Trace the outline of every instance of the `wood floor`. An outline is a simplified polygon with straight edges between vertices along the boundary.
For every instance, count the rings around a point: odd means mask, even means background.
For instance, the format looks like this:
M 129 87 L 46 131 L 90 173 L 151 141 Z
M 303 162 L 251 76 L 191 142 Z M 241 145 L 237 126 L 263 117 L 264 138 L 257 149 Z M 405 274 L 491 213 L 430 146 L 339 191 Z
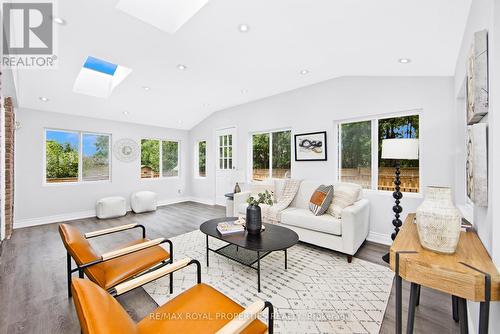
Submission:
M 67 299 L 66 278 L 66 253 L 59 236 L 56 224 L 45 225 L 15 230 L 11 239 L 3 242 L 0 260 L 0 333 L 14 334 L 19 333 L 55 334 L 60 333 L 81 333 L 72 300 Z M 203 221 L 224 215 L 224 207 L 210 206 L 189 202 L 160 207 L 156 212 L 141 214 L 129 214 L 122 218 L 103 221 L 91 218 L 71 222 L 83 232 L 134 222 L 145 224 L 149 238 L 164 237 L 171 237 L 195 230 Z M 451 297 L 422 287 L 420 306 L 416 310 L 415 333 L 458 333 L 458 326 L 451 318 Z M 158 306 L 141 287 L 119 298 L 120 302 L 134 319 L 138 320 L 144 317 Z M 355 256 L 362 259 L 382 265 L 386 265 L 380 257 L 389 250 L 387 246 L 366 242 Z M 93 239 L 93 246 L 100 251 L 109 249 L 117 244 L 138 237 L 138 230 L 121 233 L 119 238 L 109 236 Z M 394 333 L 394 288 L 382 325 L 381 333 Z M 404 284 L 403 303 L 408 306 L 409 284 Z M 403 311 L 405 322 L 406 306 Z

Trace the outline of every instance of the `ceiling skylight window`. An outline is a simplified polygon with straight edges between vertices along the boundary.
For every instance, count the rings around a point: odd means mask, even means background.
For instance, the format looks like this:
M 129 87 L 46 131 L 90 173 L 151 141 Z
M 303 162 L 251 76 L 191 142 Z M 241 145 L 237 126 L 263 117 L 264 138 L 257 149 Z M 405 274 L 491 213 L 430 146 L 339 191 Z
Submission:
M 191 19 L 209 0 L 170 0 L 166 1 L 150 0 L 120 0 L 116 7 L 126 13 L 156 27 L 163 31 L 173 34 Z
M 105 61 L 101 59 L 89 56 L 85 62 L 76 79 L 73 89 L 74 92 L 86 95 L 103 98 L 108 98 L 116 87 L 130 74 L 132 70 L 122 66 Z

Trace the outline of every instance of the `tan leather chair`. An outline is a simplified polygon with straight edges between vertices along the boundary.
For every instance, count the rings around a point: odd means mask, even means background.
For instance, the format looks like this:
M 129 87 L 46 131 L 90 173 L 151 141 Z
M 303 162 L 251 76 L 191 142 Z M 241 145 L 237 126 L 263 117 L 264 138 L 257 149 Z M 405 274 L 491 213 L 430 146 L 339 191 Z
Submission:
M 136 324 L 129 316 L 119 303 L 108 293 L 90 281 L 74 278 L 72 282 L 72 287 L 77 314 L 84 334 L 109 334 L 114 333 L 127 334 L 178 333 L 186 334 L 193 333 L 200 334 L 207 333 L 230 334 L 236 333 L 253 334 L 273 333 L 273 307 L 271 303 L 258 300 L 245 309 L 235 302 L 210 286 L 201 283 L 201 267 L 198 261 L 186 258 L 149 273 L 148 276 L 142 276 L 118 285 L 113 290 L 112 295 L 119 295 L 150 281 L 168 274 L 192 264 L 197 264 L 198 284 L 179 295 L 150 313 L 147 317 Z M 268 327 L 256 317 L 266 308 L 268 308 Z
M 152 240 L 147 239 L 145 235 L 145 227 L 139 224 L 130 224 L 82 234 L 77 228 L 69 224 L 59 224 L 59 231 L 60 235 L 67 252 L 67 262 L 68 296 L 71 297 L 71 274 L 78 271 L 80 279 L 86 274 L 88 278 L 105 290 L 109 290 L 118 284 L 145 272 L 159 268 L 172 262 L 173 254 L 173 246 L 170 240 L 164 238 L 160 238 Z M 87 239 L 119 232 L 136 228 L 142 228 L 142 238 L 123 244 L 117 249 L 101 254 L 96 253 Z M 170 253 L 158 245 L 164 243 L 168 243 L 170 247 Z M 71 258 L 73 258 L 77 266 L 74 270 L 71 265 Z M 171 284 L 170 289 L 170 293 L 172 293 L 172 275 L 170 279 Z

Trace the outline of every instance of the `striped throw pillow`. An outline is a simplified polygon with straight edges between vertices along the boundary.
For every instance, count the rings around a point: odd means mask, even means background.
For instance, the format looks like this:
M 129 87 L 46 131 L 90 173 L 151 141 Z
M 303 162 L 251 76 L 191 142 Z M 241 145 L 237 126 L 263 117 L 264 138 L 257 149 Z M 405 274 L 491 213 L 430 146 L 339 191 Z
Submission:
M 321 184 L 315 191 L 311 197 L 309 204 L 309 208 L 312 213 L 317 216 L 321 215 L 325 213 L 331 203 L 333 198 L 333 194 L 334 190 L 332 185 L 326 186 Z

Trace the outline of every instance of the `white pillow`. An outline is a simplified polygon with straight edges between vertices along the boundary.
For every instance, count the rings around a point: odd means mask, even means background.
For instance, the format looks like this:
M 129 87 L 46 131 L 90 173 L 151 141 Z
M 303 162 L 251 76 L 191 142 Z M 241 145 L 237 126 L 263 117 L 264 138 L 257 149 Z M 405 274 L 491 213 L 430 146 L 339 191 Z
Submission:
M 343 209 L 354 204 L 358 200 L 360 193 L 362 189 L 360 185 L 349 183 L 339 183 L 334 186 L 334 191 L 333 198 L 332 202 L 327 211 L 331 215 L 340 220 Z

